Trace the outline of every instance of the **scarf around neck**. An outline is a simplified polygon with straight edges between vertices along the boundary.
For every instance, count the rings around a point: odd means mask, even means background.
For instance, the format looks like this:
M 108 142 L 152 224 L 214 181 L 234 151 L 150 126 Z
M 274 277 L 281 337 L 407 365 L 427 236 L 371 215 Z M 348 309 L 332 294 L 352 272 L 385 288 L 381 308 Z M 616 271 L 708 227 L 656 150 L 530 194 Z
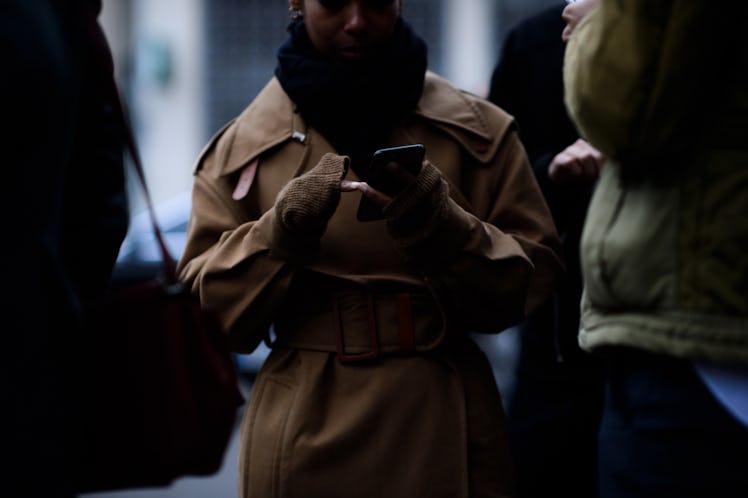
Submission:
M 427 48 L 425 43 L 404 20 L 399 18 L 390 41 L 379 53 L 359 63 L 336 63 L 329 61 L 312 45 L 302 21 L 293 22 L 288 29 L 290 36 L 277 52 L 278 64 L 274 72 L 282 87 L 307 122 L 319 131 L 340 153 L 351 157 L 351 166 L 360 178 L 365 179 L 367 167 L 372 154 L 382 143 L 393 128 L 415 109 L 422 93 L 427 61 Z

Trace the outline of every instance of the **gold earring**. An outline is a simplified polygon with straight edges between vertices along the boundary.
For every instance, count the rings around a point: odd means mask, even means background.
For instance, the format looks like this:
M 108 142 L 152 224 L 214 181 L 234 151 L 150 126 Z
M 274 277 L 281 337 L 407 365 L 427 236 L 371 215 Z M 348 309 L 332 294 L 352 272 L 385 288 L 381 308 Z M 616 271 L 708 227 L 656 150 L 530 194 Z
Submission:
M 303 19 L 303 13 L 301 9 L 297 7 L 291 6 L 289 8 L 289 14 L 291 21 L 295 22 L 296 21 Z

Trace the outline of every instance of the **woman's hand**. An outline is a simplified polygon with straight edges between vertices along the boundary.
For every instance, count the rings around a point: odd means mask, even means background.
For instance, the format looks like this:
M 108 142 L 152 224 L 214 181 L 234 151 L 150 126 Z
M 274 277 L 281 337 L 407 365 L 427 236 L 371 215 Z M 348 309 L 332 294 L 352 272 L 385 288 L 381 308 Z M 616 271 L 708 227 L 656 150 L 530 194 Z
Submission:
M 340 184 L 341 191 L 345 192 L 358 191 L 379 206 L 384 207 L 388 205 L 394 198 L 376 189 L 366 182 L 342 180 Z M 415 180 L 415 176 L 406 169 L 395 162 L 389 162 L 386 167 L 388 172 L 396 181 L 399 187 L 398 191 L 401 192 Z
M 337 208 L 341 193 L 340 182 L 347 172 L 349 158 L 329 153 L 324 155 L 317 165 L 308 172 L 290 181 L 278 195 L 275 206 L 276 222 L 274 233 L 276 251 L 285 254 L 308 252 L 310 248 L 317 245 L 325 230 L 328 221 Z
M 359 191 L 363 195 L 367 197 L 379 206 L 384 207 L 392 201 L 392 198 L 368 185 L 366 182 L 343 180 L 340 184 L 340 188 L 342 192 L 348 192 Z

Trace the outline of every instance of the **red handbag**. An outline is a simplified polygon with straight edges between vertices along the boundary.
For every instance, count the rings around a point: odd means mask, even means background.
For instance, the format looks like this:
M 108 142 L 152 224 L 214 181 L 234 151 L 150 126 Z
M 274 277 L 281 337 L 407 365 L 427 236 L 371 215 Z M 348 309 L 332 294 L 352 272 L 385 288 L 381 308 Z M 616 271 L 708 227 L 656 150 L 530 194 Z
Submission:
M 166 485 L 181 475 L 211 475 L 220 468 L 226 448 L 236 422 L 236 412 L 243 400 L 238 388 L 234 365 L 218 322 L 181 284 L 153 279 L 101 297 L 86 304 L 87 334 L 79 365 L 82 415 L 77 441 L 79 449 L 78 488 L 80 492 Z
M 79 405 L 76 440 L 77 452 L 76 479 L 79 492 L 166 485 L 179 476 L 212 474 L 219 469 L 236 421 L 238 407 L 243 403 L 232 358 L 223 332 L 216 317 L 176 278 L 176 266 L 169 253 L 156 219 L 131 128 L 112 80 L 110 98 L 119 116 L 138 181 L 144 193 L 154 231 L 162 256 L 163 276 L 106 293 L 84 303 L 86 328 L 76 365 Z M 97 29 L 94 18 L 89 28 Z

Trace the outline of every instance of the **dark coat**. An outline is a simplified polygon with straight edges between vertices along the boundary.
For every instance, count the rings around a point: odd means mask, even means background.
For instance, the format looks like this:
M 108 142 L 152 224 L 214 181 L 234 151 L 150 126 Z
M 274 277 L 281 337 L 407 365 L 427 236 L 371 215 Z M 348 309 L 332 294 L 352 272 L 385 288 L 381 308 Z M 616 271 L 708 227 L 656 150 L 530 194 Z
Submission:
M 553 157 L 575 141 L 579 136 L 566 111 L 563 100 L 562 66 L 565 46 L 561 38 L 561 32 L 565 24 L 561 17 L 562 4 L 548 8 L 527 19 L 511 30 L 506 40 L 500 60 L 493 74 L 489 99 L 513 115 L 518 124 L 520 138 L 525 146 L 537 179 L 550 208 L 557 228 L 563 240 L 567 274 L 554 302 L 550 302 L 526 324 L 524 338 L 533 343 L 530 347 L 542 349 L 543 361 L 551 365 L 548 374 L 554 376 L 561 374 L 552 364 L 560 358 L 571 364 L 583 364 L 588 361 L 577 345 L 580 300 L 582 287 L 579 265 L 579 239 L 593 188 L 592 184 L 572 187 L 555 185 L 548 177 L 548 167 Z
M 0 304 L 3 338 L 3 378 L 13 383 L 3 387 L 3 407 L 11 422 L 3 425 L 3 445 L 10 467 L 4 468 L 4 492 L 13 496 L 72 496 L 71 467 L 74 459 L 71 432 L 75 406 L 71 401 L 70 373 L 82 320 L 80 297 L 105 287 L 127 227 L 121 132 L 110 105 L 105 102 L 103 81 L 112 80 L 111 68 L 102 67 L 90 58 L 91 41 L 84 26 L 82 13 L 86 8 L 98 13 L 98 2 L 41 0 L 37 1 L 18 0 L 0 2 L 0 40 L 3 67 L 0 88 L 5 125 L 0 141 L 3 152 L 3 178 L 0 194 L 4 236 L 0 249 L 0 270 L 4 290 Z
M 576 141 L 579 136 L 566 111 L 564 103 L 562 69 L 565 46 L 561 36 L 565 23 L 560 15 L 565 4 L 558 4 L 543 10 L 521 22 L 509 32 L 492 79 L 489 98 L 514 116 L 518 124 L 520 137 L 527 150 L 536 177 L 550 208 L 557 228 L 562 238 L 567 272 L 557 292 L 521 326 L 521 345 L 518 374 L 513 395 L 508 404 L 510 433 L 517 464 L 520 496 L 543 496 L 561 493 L 580 497 L 595 496 L 596 456 L 596 431 L 602 404 L 602 366 L 578 347 L 579 313 L 582 285 L 579 257 L 579 242 L 593 186 L 589 184 L 577 186 L 558 186 L 548 178 L 548 167 L 554 156 Z

